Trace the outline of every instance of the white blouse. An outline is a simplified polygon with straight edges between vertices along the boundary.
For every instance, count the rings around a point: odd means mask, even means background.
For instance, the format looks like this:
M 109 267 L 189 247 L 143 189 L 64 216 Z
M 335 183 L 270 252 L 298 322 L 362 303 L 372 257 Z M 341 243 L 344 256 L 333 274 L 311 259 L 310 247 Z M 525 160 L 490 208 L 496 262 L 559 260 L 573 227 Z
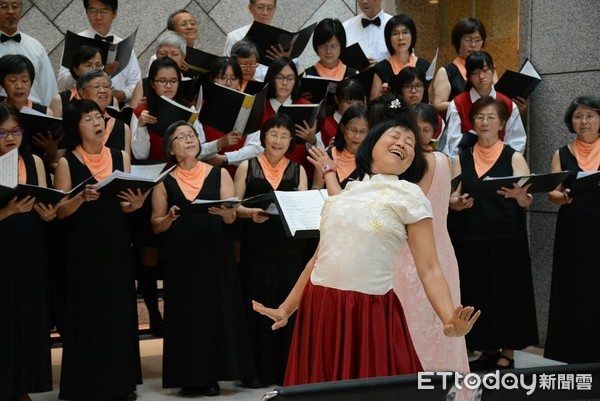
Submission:
M 343 290 L 349 290 L 375 295 L 383 295 L 392 289 L 392 269 L 395 258 L 400 248 L 407 240 L 406 225 L 413 223 L 425 218 L 432 218 L 431 204 L 418 186 L 391 175 L 376 175 L 373 177 L 349 183 L 343 193 L 328 198 L 323 207 L 320 226 L 321 243 L 311 278 L 312 284 Z

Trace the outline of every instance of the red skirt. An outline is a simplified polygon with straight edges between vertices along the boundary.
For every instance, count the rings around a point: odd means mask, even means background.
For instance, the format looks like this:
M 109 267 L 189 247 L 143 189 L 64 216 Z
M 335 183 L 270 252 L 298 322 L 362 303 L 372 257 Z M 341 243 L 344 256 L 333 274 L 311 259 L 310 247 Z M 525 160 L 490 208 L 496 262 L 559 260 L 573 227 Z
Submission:
M 348 291 L 313 285 L 309 281 L 303 293 L 297 314 L 284 383 L 285 386 L 330 381 L 408 374 L 413 374 L 423 370 L 412 343 L 402 307 L 399 300 L 392 290 L 384 295 L 371 295 L 354 291 Z

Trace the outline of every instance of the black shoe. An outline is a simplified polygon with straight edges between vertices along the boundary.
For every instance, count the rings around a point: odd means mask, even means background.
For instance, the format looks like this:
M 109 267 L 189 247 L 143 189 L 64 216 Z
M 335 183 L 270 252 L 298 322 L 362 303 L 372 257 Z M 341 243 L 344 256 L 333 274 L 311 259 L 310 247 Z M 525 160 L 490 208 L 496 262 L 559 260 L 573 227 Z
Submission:
M 266 387 L 266 384 L 258 379 L 255 378 L 253 379 L 242 380 L 241 385 L 242 383 L 242 387 L 253 389 L 256 389 Z
M 136 401 L 137 399 L 137 395 L 135 391 L 130 393 L 125 397 L 125 401 Z
M 490 370 L 494 367 L 499 356 L 499 352 L 491 354 L 487 352 L 482 352 L 479 358 L 470 362 L 469 363 L 470 370 L 473 372 L 478 371 L 485 371 Z
M 204 389 L 203 394 L 206 396 L 216 396 L 220 395 L 220 388 L 217 382 L 213 382 L 207 384 L 203 386 Z

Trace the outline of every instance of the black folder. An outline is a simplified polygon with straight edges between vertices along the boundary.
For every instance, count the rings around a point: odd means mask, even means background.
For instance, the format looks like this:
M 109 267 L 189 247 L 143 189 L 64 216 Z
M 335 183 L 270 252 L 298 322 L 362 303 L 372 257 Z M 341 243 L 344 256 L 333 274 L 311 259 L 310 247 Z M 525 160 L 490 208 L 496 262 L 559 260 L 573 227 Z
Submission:
M 209 83 L 203 87 L 204 103 L 199 118 L 203 124 L 218 130 L 224 133 L 228 133 L 232 131 L 237 131 L 245 135 L 260 130 L 265 106 L 267 89 L 266 85 L 257 95 L 250 95 L 246 93 L 238 91 L 213 83 Z
M 325 78 L 314 76 L 300 76 L 300 85 L 303 93 L 311 93 L 311 98 L 310 98 L 313 103 L 318 103 L 329 95 L 331 97 L 335 94 L 336 88 L 340 81 Z
M 27 143 L 31 143 L 32 138 L 37 134 L 40 133 L 45 137 L 49 131 L 54 139 L 58 138 L 64 135 L 63 122 L 61 118 L 49 116 L 29 108 L 25 107 L 20 111 L 21 122 L 25 137 Z
M 186 56 L 185 61 L 188 66 L 188 70 L 183 75 L 190 76 L 195 76 L 208 73 L 217 59 L 219 59 L 219 56 L 188 46 L 186 49 Z
M 340 60 L 346 65 L 360 71 L 367 69 L 370 65 L 368 58 L 360 46 L 358 42 L 347 47 L 341 52 L 340 56 Z
M 284 49 L 288 49 L 292 46 L 291 58 L 296 58 L 300 56 L 304 50 L 316 26 L 316 22 L 297 32 L 291 32 L 269 25 L 264 24 L 254 21 L 246 35 L 245 39 L 249 40 L 254 43 L 257 48 L 261 64 L 269 66 L 272 60 L 267 58 L 267 51 L 273 46 L 281 45 Z
M 281 105 L 277 112 L 289 115 L 293 121 L 293 123 L 304 127 L 304 120 L 311 128 L 313 126 L 316 120 L 323 120 L 326 116 L 326 103 L 324 98 L 320 103 L 314 104 L 301 104 Z M 302 144 L 306 142 L 299 137 L 295 137 L 296 144 Z
M 595 191 L 600 190 L 600 171 L 596 171 L 594 172 L 580 172 L 577 174 L 577 178 L 572 181 L 569 194 L 568 194 L 570 198 L 576 197 L 583 194 Z
M 156 185 L 163 181 L 166 177 L 176 166 L 172 166 L 155 177 L 151 178 L 146 178 L 139 176 L 122 172 L 118 170 L 116 170 L 108 177 L 97 184 L 98 188 L 97 189 L 102 199 L 111 199 L 121 201 L 121 199 L 117 197 L 121 192 L 129 190 L 137 191 L 139 189 L 144 192 L 152 188 Z M 166 164 L 162 163 L 160 165 L 164 166 Z
M 541 81 L 541 78 L 529 60 L 527 59 L 518 73 L 507 69 L 494 86 L 495 90 L 503 94 L 509 98 L 514 99 L 520 97 L 527 99 Z
M 156 103 L 151 111 L 152 115 L 157 118 L 157 122 L 154 124 L 147 124 L 148 128 L 158 135 L 162 136 L 170 125 L 175 122 L 182 120 L 187 121 L 190 123 L 194 123 L 198 116 L 198 111 L 184 106 L 164 96 L 162 96 L 157 98 Z

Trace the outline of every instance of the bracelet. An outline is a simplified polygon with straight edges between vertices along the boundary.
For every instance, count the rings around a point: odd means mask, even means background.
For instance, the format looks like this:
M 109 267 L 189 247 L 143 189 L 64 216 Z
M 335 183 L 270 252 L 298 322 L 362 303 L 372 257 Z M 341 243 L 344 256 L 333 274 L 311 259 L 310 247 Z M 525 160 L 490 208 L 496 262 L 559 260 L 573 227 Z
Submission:
M 327 165 L 325 165 L 321 170 L 321 174 L 323 179 L 325 179 L 325 175 L 331 172 L 336 172 L 337 174 L 337 170 L 336 169 L 331 167 Z

